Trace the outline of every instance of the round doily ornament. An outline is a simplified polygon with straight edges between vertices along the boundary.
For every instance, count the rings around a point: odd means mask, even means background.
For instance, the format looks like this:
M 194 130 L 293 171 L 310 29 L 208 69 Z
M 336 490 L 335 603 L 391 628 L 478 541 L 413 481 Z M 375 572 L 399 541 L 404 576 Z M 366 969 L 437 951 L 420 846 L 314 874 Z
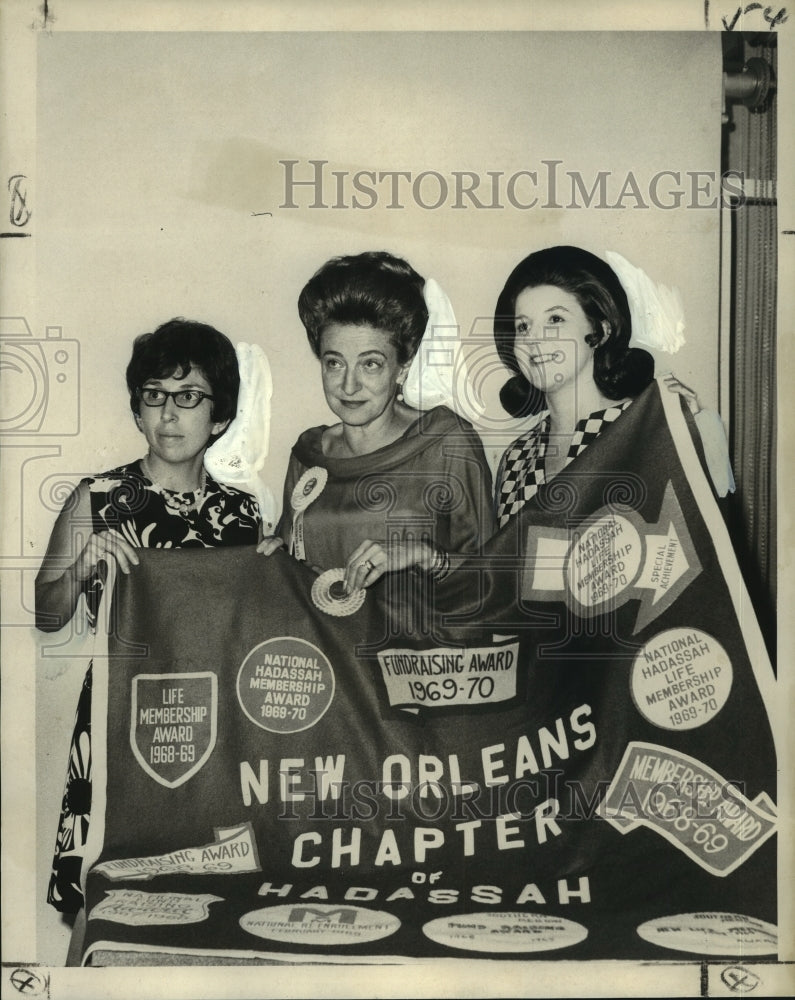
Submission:
M 316 466 L 305 471 L 296 484 L 291 495 L 291 508 L 296 513 L 303 511 L 311 505 L 322 492 L 325 487 L 328 477 L 328 472 L 324 467 Z
M 366 591 L 361 589 L 346 594 L 343 585 L 345 571 L 339 567 L 324 572 L 317 577 L 312 586 L 311 597 L 316 607 L 327 614 L 336 617 L 344 617 L 356 613 L 365 601 Z

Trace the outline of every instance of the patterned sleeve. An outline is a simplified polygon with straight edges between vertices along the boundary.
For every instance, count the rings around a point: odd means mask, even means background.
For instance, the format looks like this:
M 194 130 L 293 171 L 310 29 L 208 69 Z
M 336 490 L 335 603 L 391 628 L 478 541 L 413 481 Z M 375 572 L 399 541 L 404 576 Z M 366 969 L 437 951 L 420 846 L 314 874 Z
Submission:
M 94 528 L 89 491 L 88 480 L 82 480 L 66 501 L 54 524 L 45 555 L 35 581 L 35 626 L 42 631 L 51 632 L 62 628 L 75 612 L 81 595 L 85 596 L 89 628 L 93 627 L 102 589 L 102 579 L 96 571 L 83 580 L 78 580 L 71 570 Z
M 261 532 L 264 521 L 260 505 L 256 497 L 252 494 L 244 490 L 240 490 L 241 497 L 240 502 L 240 513 L 241 521 L 245 523 L 248 522 L 254 526 L 258 534 Z
M 505 477 L 506 464 L 507 456 L 511 446 L 504 450 L 499 462 L 495 482 L 493 501 L 493 508 L 496 519 L 499 503 L 499 499 L 502 487 Z

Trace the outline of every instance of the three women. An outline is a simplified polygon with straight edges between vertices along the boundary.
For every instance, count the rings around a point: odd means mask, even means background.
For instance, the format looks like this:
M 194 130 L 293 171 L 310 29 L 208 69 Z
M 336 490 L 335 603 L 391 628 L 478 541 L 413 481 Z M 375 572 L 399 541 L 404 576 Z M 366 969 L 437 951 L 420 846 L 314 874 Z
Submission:
M 490 471 L 476 430 L 446 405 L 420 411 L 402 398 L 402 387 L 430 322 L 424 280 L 404 261 L 384 252 L 332 259 L 313 276 L 300 295 L 299 311 L 311 348 L 320 362 L 324 396 L 338 422 L 303 431 L 293 448 L 285 482 L 279 537 L 260 543 L 266 553 L 281 545 L 317 569 L 344 568 L 344 587 L 351 592 L 371 585 L 386 573 L 413 568 L 441 579 L 456 557 L 475 553 L 494 531 Z M 222 334 L 205 325 L 176 320 L 137 340 L 127 374 L 131 409 L 148 446 L 145 458 L 82 481 L 58 518 L 36 585 L 37 626 L 47 631 L 61 627 L 74 613 L 83 594 L 90 617 L 95 617 L 104 582 L 103 564 L 114 559 L 123 573 L 135 570 L 137 548 L 256 544 L 261 532 L 261 517 L 253 497 L 215 481 L 204 469 L 204 451 L 226 429 L 235 411 L 239 379 L 234 348 Z M 516 415 L 549 412 L 505 452 L 497 479 L 496 510 L 499 527 L 507 523 L 540 487 L 577 456 L 605 427 L 616 420 L 654 377 L 651 355 L 630 347 L 631 322 L 626 293 L 613 270 L 596 256 L 574 247 L 556 247 L 533 254 L 514 268 L 498 301 L 495 323 L 496 350 L 515 376 L 501 395 L 507 409 Z M 71 912 L 81 906 L 80 868 L 90 814 L 90 671 L 79 704 L 49 900 L 58 908 Z

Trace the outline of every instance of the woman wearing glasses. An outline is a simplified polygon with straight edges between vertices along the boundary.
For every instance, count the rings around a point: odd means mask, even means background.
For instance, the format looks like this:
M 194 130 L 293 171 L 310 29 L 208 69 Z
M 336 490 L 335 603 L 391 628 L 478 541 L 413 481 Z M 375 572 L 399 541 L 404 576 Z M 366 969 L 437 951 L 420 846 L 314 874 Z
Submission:
M 37 628 L 46 631 L 57 631 L 72 618 L 83 595 L 90 626 L 96 619 L 108 563 L 113 559 L 121 572 L 129 573 L 138 562 L 137 548 L 207 547 L 256 544 L 261 532 L 261 516 L 257 502 L 250 494 L 216 481 L 206 471 L 202 460 L 209 445 L 223 434 L 236 412 L 240 379 L 235 348 L 222 333 L 204 324 L 176 318 L 136 339 L 126 375 L 132 413 L 148 447 L 144 458 L 81 481 L 58 517 L 35 586 Z M 61 912 L 77 912 L 83 905 L 79 871 L 89 823 L 91 792 L 90 718 L 91 672 L 89 667 L 78 706 L 48 899 Z

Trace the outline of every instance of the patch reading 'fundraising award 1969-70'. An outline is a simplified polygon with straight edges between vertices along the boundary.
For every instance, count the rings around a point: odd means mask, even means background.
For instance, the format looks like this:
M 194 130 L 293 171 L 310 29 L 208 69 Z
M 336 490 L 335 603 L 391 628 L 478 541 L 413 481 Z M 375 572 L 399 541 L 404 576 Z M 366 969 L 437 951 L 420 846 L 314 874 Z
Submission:
M 241 707 L 249 719 L 264 730 L 276 733 L 288 733 L 299 732 L 314 726 L 327 710 L 333 698 L 335 686 L 335 676 L 330 662 L 320 649 L 305 640 L 293 637 L 277 637 L 259 644 L 248 653 L 238 672 L 237 693 Z
M 516 641 L 504 640 L 482 647 L 456 648 L 438 648 L 419 650 L 395 648 L 377 653 L 390 706 L 408 710 L 479 706 L 504 702 L 516 697 L 519 645 Z

